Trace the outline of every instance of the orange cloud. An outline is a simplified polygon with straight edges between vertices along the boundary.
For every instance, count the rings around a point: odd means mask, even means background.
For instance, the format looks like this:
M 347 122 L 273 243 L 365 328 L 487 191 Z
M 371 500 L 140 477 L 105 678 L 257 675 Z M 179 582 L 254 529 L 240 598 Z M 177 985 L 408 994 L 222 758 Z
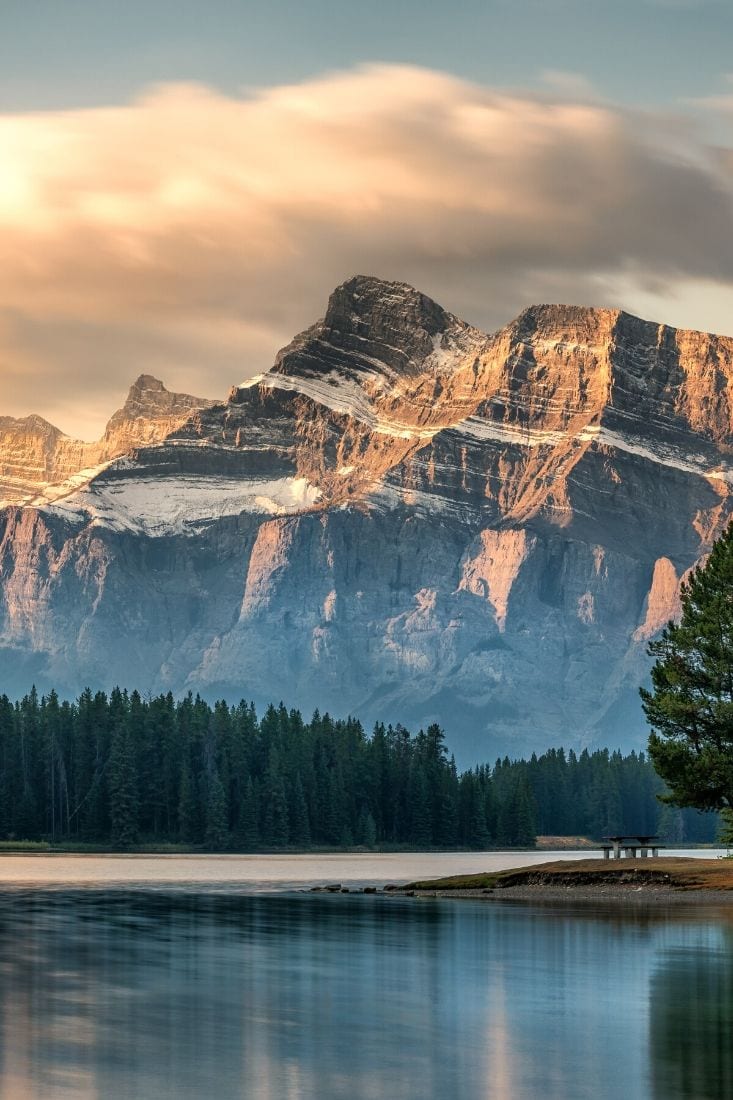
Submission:
M 401 66 L 372 66 L 234 99 L 197 85 L 155 87 L 127 106 L 0 117 L 0 412 L 60 412 L 64 428 L 96 433 L 103 393 L 107 408 L 141 369 L 162 375 L 168 384 L 211 395 L 270 364 L 275 349 L 322 312 L 328 290 L 355 271 L 407 279 L 480 325 L 499 324 L 533 299 L 601 300 L 625 280 L 670 295 L 681 281 L 733 286 L 733 160 L 710 147 L 691 121 L 620 110 L 584 96 L 579 84 L 560 81 L 547 97 L 501 92 L 430 71 Z

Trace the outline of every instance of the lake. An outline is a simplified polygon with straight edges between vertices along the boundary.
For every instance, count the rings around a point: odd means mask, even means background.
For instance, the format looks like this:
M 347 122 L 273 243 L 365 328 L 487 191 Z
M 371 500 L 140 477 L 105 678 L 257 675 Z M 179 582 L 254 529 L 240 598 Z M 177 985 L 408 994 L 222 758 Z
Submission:
M 733 1095 L 733 908 L 596 907 L 312 894 L 295 890 L 318 882 L 381 882 L 546 860 L 550 853 L 430 854 L 393 856 L 173 857 L 2 857 L 0 863 L 0 1099 L 45 1098 L 316 1100 L 413 1100 L 525 1100 L 719 1098 Z

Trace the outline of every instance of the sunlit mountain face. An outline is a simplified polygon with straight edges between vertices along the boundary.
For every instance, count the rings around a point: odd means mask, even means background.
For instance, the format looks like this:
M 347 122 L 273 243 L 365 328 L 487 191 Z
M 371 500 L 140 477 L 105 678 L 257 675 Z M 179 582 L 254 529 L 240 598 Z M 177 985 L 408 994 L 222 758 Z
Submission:
M 3 489 L 0 612 L 6 690 L 25 691 L 32 681 L 74 693 L 88 683 L 250 698 L 420 725 L 438 719 L 462 759 L 543 748 L 550 742 L 642 744 L 636 692 L 646 669 L 645 644 L 677 610 L 680 578 L 706 551 L 730 514 L 733 340 L 644 322 L 620 311 L 559 306 L 532 307 L 493 335 L 466 324 L 408 285 L 357 276 L 333 292 L 324 317 L 283 348 L 271 369 L 234 387 L 224 402 L 171 394 L 156 379 L 141 377 L 98 444 L 76 444 L 37 418 L 1 421 L 0 476 Z

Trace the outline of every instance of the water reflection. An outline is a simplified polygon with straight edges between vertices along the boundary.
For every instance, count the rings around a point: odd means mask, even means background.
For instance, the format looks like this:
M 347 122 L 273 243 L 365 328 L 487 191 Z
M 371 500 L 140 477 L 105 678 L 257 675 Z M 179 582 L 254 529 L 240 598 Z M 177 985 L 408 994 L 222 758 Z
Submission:
M 0 894 L 0 1098 L 218 1098 L 245 1097 L 249 1100 L 411 1098 L 522 1100 L 526 1098 L 700 1097 L 731 1095 L 714 1089 L 730 1082 L 729 1041 L 733 987 L 733 947 L 725 921 L 639 910 L 622 920 L 611 911 L 567 911 L 481 903 L 430 902 L 351 896 L 237 896 L 79 891 Z M 694 1059 L 704 1046 L 709 1061 L 699 1067 Z M 711 1065 L 709 1043 L 719 1042 Z
M 715 926 L 700 925 L 689 930 L 686 942 L 678 943 L 663 954 L 650 982 L 650 1034 L 653 1054 L 652 1069 L 654 1096 L 660 1100 L 674 1100 L 678 1097 L 693 1097 L 697 1100 L 716 1100 L 733 1096 L 733 930 L 729 919 L 722 918 Z

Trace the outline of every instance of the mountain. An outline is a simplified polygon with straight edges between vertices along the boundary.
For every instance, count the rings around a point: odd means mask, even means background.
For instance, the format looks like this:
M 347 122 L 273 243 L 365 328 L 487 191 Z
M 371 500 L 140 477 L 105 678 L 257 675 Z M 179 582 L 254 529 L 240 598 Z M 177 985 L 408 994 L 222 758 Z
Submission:
M 545 748 L 549 743 L 642 745 L 644 732 L 636 693 L 648 667 L 644 644 L 677 609 L 680 578 L 707 550 L 730 516 L 733 412 L 733 340 L 649 323 L 617 310 L 533 306 L 496 334 L 486 334 L 464 323 L 409 286 L 359 276 L 336 288 L 324 317 L 280 352 L 271 370 L 234 388 L 224 403 L 175 398 L 146 378 L 97 446 L 101 468 L 85 472 L 86 454 L 44 465 L 38 455 L 66 453 L 50 427 L 33 417 L 0 448 L 0 476 L 33 485 L 35 496 L 0 510 L 0 644 L 6 691 L 53 684 L 67 691 L 119 682 L 146 689 L 252 698 L 418 725 L 439 720 L 462 761 Z
M 131 388 L 124 406 L 110 418 L 101 441 L 90 443 L 70 438 L 41 417 L 33 415 L 24 418 L 0 417 L 0 508 L 11 503 L 36 506 L 65 495 L 74 489 L 86 484 L 114 459 L 140 445 L 160 442 L 182 425 L 194 410 L 214 404 L 214 402 L 184 394 L 169 393 L 160 381 L 148 375 L 141 375 Z

